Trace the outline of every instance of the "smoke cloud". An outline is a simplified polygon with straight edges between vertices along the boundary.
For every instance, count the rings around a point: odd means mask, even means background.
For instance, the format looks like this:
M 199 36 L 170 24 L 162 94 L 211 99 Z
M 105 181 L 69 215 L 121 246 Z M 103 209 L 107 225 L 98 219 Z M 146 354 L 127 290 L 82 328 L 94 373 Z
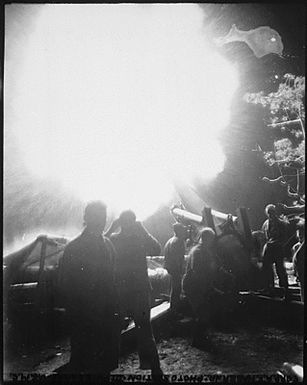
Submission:
M 224 157 L 217 136 L 229 121 L 231 98 L 237 86 L 237 75 L 232 65 L 214 51 L 204 32 L 204 12 L 197 4 L 98 4 L 62 5 L 47 4 L 38 6 L 24 5 L 6 5 L 5 116 L 6 147 L 12 135 L 29 178 L 42 181 L 50 181 L 78 201 L 98 198 L 105 200 L 115 213 L 127 208 L 134 209 L 142 220 L 170 199 L 174 190 L 173 180 L 190 182 L 196 177 L 205 180 L 213 177 L 223 169 Z M 8 155 L 5 172 L 9 177 L 12 164 Z

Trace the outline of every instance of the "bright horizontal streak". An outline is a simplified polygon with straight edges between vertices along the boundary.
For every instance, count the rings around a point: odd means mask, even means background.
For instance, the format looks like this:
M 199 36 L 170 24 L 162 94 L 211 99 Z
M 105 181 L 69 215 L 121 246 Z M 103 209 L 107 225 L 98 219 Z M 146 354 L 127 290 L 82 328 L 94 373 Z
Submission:
M 15 127 L 28 167 L 37 175 L 56 179 L 85 200 L 96 198 L 104 199 L 109 205 L 119 210 L 129 207 L 134 209 L 142 217 L 149 215 L 162 203 L 170 198 L 173 190 L 172 178 L 190 181 L 196 177 L 207 179 L 213 177 L 224 168 L 224 156 L 217 140 L 218 133 L 229 122 L 231 98 L 237 86 L 237 74 L 228 62 L 209 48 L 202 26 L 203 12 L 198 5 L 193 4 L 101 5 L 45 5 L 33 31 L 29 36 L 29 43 L 19 75 L 18 88 L 14 102 Z

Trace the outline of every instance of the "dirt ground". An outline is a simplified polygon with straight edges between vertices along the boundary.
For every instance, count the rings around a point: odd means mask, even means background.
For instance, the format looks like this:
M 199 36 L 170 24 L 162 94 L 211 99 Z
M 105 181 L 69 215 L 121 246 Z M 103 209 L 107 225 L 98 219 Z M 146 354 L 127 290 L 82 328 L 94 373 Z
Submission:
M 284 362 L 289 362 L 301 365 L 303 366 L 303 336 L 295 333 L 266 326 L 253 331 L 249 329 L 240 328 L 231 332 L 213 331 L 212 335 L 213 349 L 209 352 L 198 349 L 191 346 L 191 339 L 188 335 L 171 337 L 165 336 L 159 340 L 157 345 L 161 362 L 162 369 L 165 374 L 188 375 L 209 374 L 207 375 L 220 374 L 264 374 L 268 375 L 275 374 L 277 370 L 280 370 Z M 143 374 L 150 374 L 150 371 L 144 371 L 139 369 L 138 356 L 136 351 L 124 354 L 120 361 L 120 366 L 114 373 L 122 374 L 126 373 Z
M 157 337 L 157 345 L 161 362 L 161 367 L 165 374 L 175 375 L 250 374 L 275 374 L 277 370 L 281 369 L 283 363 L 288 362 L 303 365 L 303 335 L 298 332 L 285 330 L 269 326 L 249 327 L 239 327 L 230 332 L 216 330 L 212 332 L 214 350 L 208 352 L 192 347 L 190 343 L 190 332 L 191 326 L 187 321 L 187 325 L 176 330 L 171 327 L 158 328 Z M 4 366 L 5 378 L 9 379 L 11 373 L 35 373 L 48 375 L 69 361 L 69 341 L 67 337 L 62 337 L 57 340 L 53 339 L 52 343 L 40 341 L 38 344 L 29 346 L 26 344 L 16 347 L 14 352 L 7 353 L 4 358 Z M 134 343 L 121 355 L 119 368 L 113 374 L 136 374 L 148 375 L 150 371 L 140 370 L 137 352 Z

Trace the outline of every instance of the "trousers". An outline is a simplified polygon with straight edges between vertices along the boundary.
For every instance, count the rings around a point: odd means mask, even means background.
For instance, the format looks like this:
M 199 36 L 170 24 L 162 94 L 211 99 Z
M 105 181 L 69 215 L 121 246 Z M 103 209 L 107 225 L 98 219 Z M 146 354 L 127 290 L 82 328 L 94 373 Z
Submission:
M 263 264 L 264 282 L 265 288 L 274 288 L 274 279 L 273 264 L 275 263 L 277 275 L 279 280 L 279 286 L 288 289 L 288 279 L 286 269 L 284 265 L 284 250 L 283 246 L 279 243 L 266 243 L 263 250 Z
M 69 314 L 68 324 L 69 328 L 71 346 L 70 369 L 72 373 L 81 374 L 92 374 L 107 375 L 118 366 L 120 332 L 119 323 L 114 317 L 108 317 L 96 319 L 83 315 L 76 315 L 74 311 L 74 314 Z
M 160 368 L 160 363 L 155 340 L 152 329 L 150 318 L 150 296 L 148 291 L 132 291 L 126 290 L 120 295 L 121 301 L 121 314 L 126 315 L 132 318 L 135 324 L 137 333 L 137 338 L 138 352 L 140 364 L 140 369 L 148 369 L 155 370 Z
M 171 277 L 171 285 L 170 302 L 170 306 L 172 310 L 177 310 L 180 299 L 182 283 L 182 278 L 181 274 L 172 274 Z

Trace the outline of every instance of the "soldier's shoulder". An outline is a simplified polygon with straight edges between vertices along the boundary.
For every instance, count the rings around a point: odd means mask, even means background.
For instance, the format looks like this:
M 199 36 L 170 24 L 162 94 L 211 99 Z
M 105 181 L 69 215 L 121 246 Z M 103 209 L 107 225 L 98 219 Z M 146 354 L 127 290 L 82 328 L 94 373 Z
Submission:
M 184 244 L 184 241 L 181 239 L 175 236 L 175 237 L 172 238 L 172 244 L 176 246 Z
M 263 222 L 262 229 L 263 229 L 268 226 L 269 222 L 269 219 L 267 219 Z
M 75 238 L 68 243 L 65 248 L 65 253 L 69 253 L 79 249 L 80 245 L 82 242 L 82 234 L 81 234 Z
M 177 250 L 181 244 L 182 243 L 177 237 L 173 237 L 171 238 L 167 241 L 167 245 L 170 250 Z
M 173 237 L 169 239 L 168 239 L 165 244 L 165 247 L 169 246 L 172 242 Z

